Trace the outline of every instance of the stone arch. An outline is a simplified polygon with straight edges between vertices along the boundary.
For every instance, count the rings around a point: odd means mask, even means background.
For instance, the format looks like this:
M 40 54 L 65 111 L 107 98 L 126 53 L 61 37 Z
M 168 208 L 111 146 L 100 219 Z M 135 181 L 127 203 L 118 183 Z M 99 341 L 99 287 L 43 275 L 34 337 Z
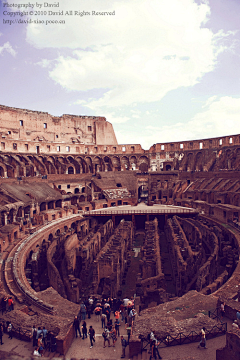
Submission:
M 141 156 L 139 159 L 138 164 L 139 162 L 139 170 L 143 172 L 147 172 L 148 171 L 149 163 L 149 159 L 145 156 Z
M 110 157 L 106 156 L 103 158 L 104 168 L 104 170 L 107 171 L 112 171 L 112 163 Z
M 48 241 L 52 242 L 54 237 L 53 238 L 53 234 L 51 232 L 48 236 Z
M 58 171 L 58 174 L 65 174 L 66 172 L 66 166 L 64 157 L 60 156 L 56 158 L 55 162 L 57 171 Z
M 67 174 L 75 174 L 75 168 L 71 165 L 72 166 L 68 166 L 67 170 Z
M 183 170 L 186 171 L 191 171 L 195 169 L 193 169 L 194 167 L 194 158 L 193 153 L 188 153 L 186 157 L 186 163 Z
M 203 154 L 202 152 L 198 152 L 196 155 L 196 160 L 195 165 L 196 163 L 195 167 L 196 171 L 203 171 Z
M 12 178 L 15 177 L 15 170 L 11 165 L 7 165 L 7 176 L 8 178 Z
M 86 167 L 86 172 L 89 173 L 93 173 L 92 159 L 90 157 L 86 157 L 85 159 Z
M 133 170 L 137 170 L 138 162 L 136 156 L 131 156 L 129 160 L 131 169 Z
M 86 163 L 83 158 L 78 156 L 76 159 L 76 160 L 79 165 L 80 173 L 86 173 L 87 167 Z
M 40 211 L 46 211 L 46 202 L 42 202 L 40 205 Z
M 80 174 L 81 172 L 81 168 L 79 163 L 76 159 L 71 156 L 68 156 L 67 159 L 71 164 L 71 165 L 74 169 L 74 174 Z
M 5 176 L 6 173 L 7 175 L 7 169 L 5 165 L 5 164 L 0 163 L 0 177 L 4 178 Z
M 121 171 L 121 167 L 120 158 L 118 156 L 114 156 L 112 159 L 112 164 L 114 172 L 115 171 Z
M 92 162 L 93 166 L 93 172 L 95 173 L 101 171 L 102 171 L 102 159 L 100 157 L 96 156 L 97 157 L 94 157 Z
M 76 205 L 78 201 L 78 197 L 74 196 L 71 198 L 71 205 Z
M 129 170 L 130 166 L 129 159 L 127 156 L 122 156 L 121 159 L 121 166 L 122 170 Z
M 56 202 L 56 207 L 62 208 L 62 200 L 60 199 L 59 198 Z
M 57 172 L 57 170 L 55 164 L 54 158 L 50 156 L 49 156 L 44 159 L 45 165 L 47 169 L 48 174 L 56 174 Z
M 34 156 L 28 155 L 27 158 L 35 165 L 36 171 L 38 174 L 42 175 L 46 175 L 48 172 L 44 163 L 43 164 L 43 160 L 42 156 Z
M 34 169 L 33 165 L 26 165 L 26 176 L 29 177 L 33 177 L 34 175 Z

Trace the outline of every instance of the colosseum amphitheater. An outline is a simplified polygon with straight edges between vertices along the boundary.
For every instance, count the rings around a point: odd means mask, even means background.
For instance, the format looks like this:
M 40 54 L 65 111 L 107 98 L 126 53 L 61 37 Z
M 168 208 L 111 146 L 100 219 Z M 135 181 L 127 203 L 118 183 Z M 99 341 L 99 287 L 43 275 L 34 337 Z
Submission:
M 240 265 L 239 261 L 240 237 L 240 134 L 216 138 L 168 143 L 156 143 L 147 150 L 143 150 L 140 144 L 118 144 L 112 125 L 104 117 L 65 115 L 56 117 L 44 112 L 0 106 L 0 127 L 1 141 L 0 164 L 0 211 L 1 215 L 0 240 L 0 297 L 10 296 L 14 298 L 15 310 L 1 317 L 1 321 L 11 320 L 29 341 L 33 322 L 39 326 L 45 323 L 57 335 L 57 353 L 66 354 L 74 339 L 73 318 L 79 311 L 79 303 L 89 295 L 119 298 L 134 296 L 137 313 L 142 315 L 136 317 L 129 347 L 130 358 L 140 353 L 148 333 L 154 328 L 159 339 L 176 339 L 180 330 L 184 333 L 194 330 L 198 333 L 204 324 L 217 329 L 217 333 L 226 332 L 226 328 L 207 314 L 216 310 L 225 301 L 225 315 L 230 319 L 235 319 L 240 309 Z M 240 336 L 237 332 L 227 331 L 227 345 L 217 351 L 216 360 L 239 359 L 240 347 Z

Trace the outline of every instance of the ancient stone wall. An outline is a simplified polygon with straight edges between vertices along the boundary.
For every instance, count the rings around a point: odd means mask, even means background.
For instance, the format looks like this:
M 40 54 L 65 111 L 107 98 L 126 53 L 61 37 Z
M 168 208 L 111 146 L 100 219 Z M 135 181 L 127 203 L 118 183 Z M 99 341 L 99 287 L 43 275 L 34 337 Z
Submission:
M 63 298 L 67 298 L 65 291 L 65 287 L 63 283 L 60 275 L 58 270 L 54 264 L 52 260 L 53 256 L 56 251 L 56 250 L 58 243 L 55 239 L 49 247 L 47 253 L 47 259 L 48 275 L 50 286 L 52 286 Z
M 131 248 L 132 244 L 133 234 L 133 226 L 132 222 L 122 220 L 106 244 L 99 253 L 93 265 L 93 288 L 95 293 L 103 294 L 107 296 L 116 297 L 121 284 L 123 273 L 127 266 L 127 260 L 130 255 Z
M 60 117 L 55 117 L 45 112 L 41 112 L 15 108 L 11 108 L 4 106 L 0 106 L 0 130 L 2 137 L 6 142 L 5 147 L 8 151 L 7 147 L 9 140 L 15 141 L 17 146 L 18 140 L 23 140 L 26 144 L 22 143 L 20 146 L 24 152 L 29 142 L 34 142 L 39 145 L 43 143 L 55 143 L 60 144 L 63 142 L 67 144 L 93 144 L 106 145 L 117 144 L 117 143 L 112 124 L 108 123 L 104 117 L 67 115 L 63 115 Z
M 145 221 L 145 238 L 143 247 L 141 251 L 142 252 L 140 268 L 141 268 L 141 285 L 144 295 L 146 296 L 148 292 L 154 291 L 158 289 L 166 287 L 164 277 L 162 270 L 161 258 L 160 253 L 160 248 L 158 228 L 158 222 L 156 218 L 152 221 Z

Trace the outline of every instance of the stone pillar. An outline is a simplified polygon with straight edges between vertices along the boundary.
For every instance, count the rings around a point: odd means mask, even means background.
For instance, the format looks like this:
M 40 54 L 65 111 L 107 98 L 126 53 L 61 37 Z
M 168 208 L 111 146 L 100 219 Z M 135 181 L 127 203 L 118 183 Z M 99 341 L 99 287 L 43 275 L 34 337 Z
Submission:
M 7 225 L 7 218 L 8 214 L 6 211 L 4 214 L 4 225 Z
M 17 221 L 16 220 L 17 211 L 14 211 L 13 214 L 13 223 Z
M 135 229 L 135 216 L 136 215 L 132 214 L 132 220 L 133 226 Z

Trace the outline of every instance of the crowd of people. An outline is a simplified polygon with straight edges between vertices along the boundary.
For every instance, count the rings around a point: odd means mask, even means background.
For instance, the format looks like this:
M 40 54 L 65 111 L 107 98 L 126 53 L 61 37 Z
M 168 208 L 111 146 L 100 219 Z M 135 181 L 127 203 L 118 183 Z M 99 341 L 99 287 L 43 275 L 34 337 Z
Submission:
M 57 344 L 55 335 L 50 331 L 49 331 L 44 327 L 45 326 L 36 328 L 35 324 L 34 326 L 33 324 L 31 335 L 32 335 L 32 339 L 34 350 L 33 355 L 39 356 L 43 356 L 43 351 L 44 349 L 49 351 L 50 352 L 55 352 L 57 348 Z
M 1 301 L 1 306 L 2 316 L 5 312 L 9 312 L 13 310 L 14 310 L 14 305 L 13 298 L 10 296 L 4 296 Z
M 117 340 L 120 335 L 120 326 L 123 326 L 128 338 L 127 342 L 121 335 L 122 353 L 122 357 L 125 357 L 125 349 L 129 342 L 132 330 L 132 326 L 136 313 L 134 306 L 134 298 L 130 299 L 126 298 L 122 300 L 118 299 L 104 298 L 101 299 L 91 296 L 81 303 L 79 313 L 74 319 L 73 324 L 75 332 L 75 336 L 83 339 L 89 336 L 91 349 L 93 347 L 95 340 L 95 331 L 91 325 L 87 331 L 86 319 L 90 319 L 94 315 L 96 322 L 101 322 L 103 342 L 103 347 L 105 348 L 107 343 L 108 347 L 115 346 Z

